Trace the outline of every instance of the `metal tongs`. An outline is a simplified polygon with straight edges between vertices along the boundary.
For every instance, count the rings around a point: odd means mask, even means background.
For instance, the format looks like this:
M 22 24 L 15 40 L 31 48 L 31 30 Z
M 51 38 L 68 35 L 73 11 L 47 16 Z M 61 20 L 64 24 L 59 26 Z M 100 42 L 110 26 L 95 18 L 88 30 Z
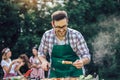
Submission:
M 68 61 L 64 60 L 63 59 L 62 64 L 71 64 L 72 66 L 73 62 L 72 61 Z M 50 67 L 48 68 L 55 71 L 55 68 L 54 67 Z

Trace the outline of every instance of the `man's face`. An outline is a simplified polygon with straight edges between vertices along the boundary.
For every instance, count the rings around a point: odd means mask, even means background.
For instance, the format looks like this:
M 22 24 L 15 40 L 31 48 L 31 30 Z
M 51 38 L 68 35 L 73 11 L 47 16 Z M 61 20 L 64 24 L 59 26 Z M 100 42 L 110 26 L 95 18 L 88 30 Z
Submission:
M 56 33 L 57 37 L 65 37 L 67 30 L 68 21 L 65 17 L 64 19 L 58 21 L 54 21 L 53 25 L 54 31 L 55 29 L 55 35 Z

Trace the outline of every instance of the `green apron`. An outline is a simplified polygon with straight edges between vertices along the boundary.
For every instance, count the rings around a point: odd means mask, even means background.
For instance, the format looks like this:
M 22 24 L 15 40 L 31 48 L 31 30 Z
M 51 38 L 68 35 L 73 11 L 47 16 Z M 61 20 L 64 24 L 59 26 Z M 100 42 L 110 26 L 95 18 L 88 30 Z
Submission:
M 71 47 L 69 42 L 68 40 L 68 42 L 69 44 L 61 45 L 53 45 L 52 53 L 51 58 L 52 62 L 51 63 L 50 75 L 48 76 L 51 78 L 56 78 L 71 77 L 80 77 L 78 76 L 83 75 L 83 73 L 82 69 L 78 69 L 71 64 L 62 64 L 63 59 L 65 61 L 72 61 L 73 62 L 77 60 L 78 59 L 80 58 L 76 55 L 76 54 Z

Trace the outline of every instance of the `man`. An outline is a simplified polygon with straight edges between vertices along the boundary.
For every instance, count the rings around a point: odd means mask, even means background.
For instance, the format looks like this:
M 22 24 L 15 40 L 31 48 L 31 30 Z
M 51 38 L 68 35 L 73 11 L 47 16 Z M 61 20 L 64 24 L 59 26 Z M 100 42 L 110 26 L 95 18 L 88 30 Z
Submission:
M 40 44 L 38 52 L 40 57 L 40 59 L 42 63 L 41 67 L 45 70 L 48 71 L 46 70 L 50 69 L 49 73 L 50 71 L 49 77 L 52 78 L 72 77 L 77 77 L 84 74 L 84 65 L 89 63 L 90 61 L 90 56 L 89 51 L 87 47 L 86 43 L 83 37 L 80 32 L 77 31 L 72 29 L 68 28 L 68 17 L 66 12 L 64 11 L 57 11 L 53 13 L 51 17 L 52 19 L 52 29 L 45 32 L 41 40 L 41 44 Z M 50 57 L 50 61 L 49 63 L 46 59 L 47 52 L 48 53 Z

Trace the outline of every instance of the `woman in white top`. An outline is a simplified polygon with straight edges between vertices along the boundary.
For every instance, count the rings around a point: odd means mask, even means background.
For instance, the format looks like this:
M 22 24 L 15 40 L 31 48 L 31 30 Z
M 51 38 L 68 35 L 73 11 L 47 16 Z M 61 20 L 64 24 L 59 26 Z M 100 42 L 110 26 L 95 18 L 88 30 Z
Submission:
M 4 78 L 9 77 L 16 76 L 17 75 L 17 71 L 16 73 L 15 69 L 16 63 L 15 65 L 16 61 L 14 60 L 15 61 L 11 61 L 11 58 L 10 58 L 12 54 L 12 53 L 9 48 L 4 48 L 2 51 L 2 57 L 1 66 L 4 72 Z

